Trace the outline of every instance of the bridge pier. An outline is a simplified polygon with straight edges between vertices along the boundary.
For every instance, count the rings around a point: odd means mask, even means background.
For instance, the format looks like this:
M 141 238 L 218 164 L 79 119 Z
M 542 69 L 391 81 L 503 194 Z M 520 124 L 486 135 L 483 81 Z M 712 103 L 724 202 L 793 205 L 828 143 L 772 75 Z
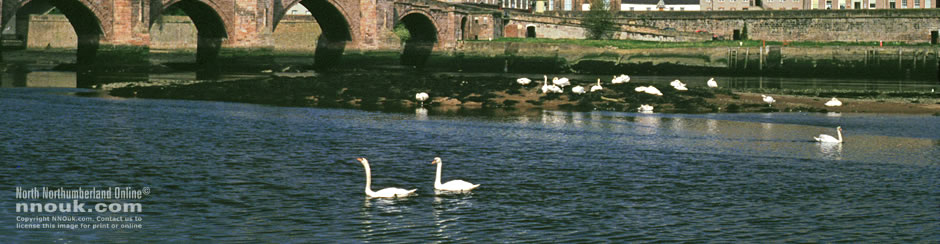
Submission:
M 220 68 L 218 60 L 224 38 L 216 37 L 198 36 L 197 41 L 196 61 L 197 67 L 197 79 L 214 79 L 218 77 L 220 72 Z
M 314 57 L 314 67 L 318 70 L 326 70 L 335 67 L 341 63 L 341 59 L 345 50 L 348 41 L 330 41 L 322 34 L 318 41 Z

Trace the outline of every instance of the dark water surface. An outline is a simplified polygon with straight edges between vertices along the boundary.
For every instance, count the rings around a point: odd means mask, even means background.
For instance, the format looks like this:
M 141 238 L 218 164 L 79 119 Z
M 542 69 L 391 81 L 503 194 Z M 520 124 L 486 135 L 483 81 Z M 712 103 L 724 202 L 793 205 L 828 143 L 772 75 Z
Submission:
M 600 241 L 663 242 L 687 241 L 748 242 L 781 241 L 940 242 L 940 116 L 865 114 L 800 114 L 796 113 L 673 115 L 597 112 L 583 113 L 550 111 L 516 116 L 447 116 L 436 113 L 395 114 L 336 109 L 275 107 L 233 103 L 72 96 L 78 89 L 0 88 L 0 178 L 4 182 L 0 199 L 0 234 L 5 242 L 162 242 L 185 241 L 306 243 L 342 240 L 355 241 L 595 242 Z M 16 229 L 17 217 L 51 215 L 15 212 L 15 187 L 45 187 L 126 187 L 152 189 L 140 202 L 145 211 L 128 215 L 143 217 L 142 228 L 108 230 Z M 368 157 L 372 164 L 374 190 L 386 187 L 418 188 L 418 196 L 403 200 L 366 199 L 363 192 L 364 172 L 355 157 Z M 462 179 L 483 185 L 471 194 L 435 196 L 433 190 L 434 167 L 428 163 L 437 155 L 444 159 L 444 180 Z M 811 141 L 819 133 L 834 134 L 836 125 L 844 126 L 846 142 L 841 145 L 821 145 Z M 97 216 L 108 214 L 75 213 L 52 215 Z

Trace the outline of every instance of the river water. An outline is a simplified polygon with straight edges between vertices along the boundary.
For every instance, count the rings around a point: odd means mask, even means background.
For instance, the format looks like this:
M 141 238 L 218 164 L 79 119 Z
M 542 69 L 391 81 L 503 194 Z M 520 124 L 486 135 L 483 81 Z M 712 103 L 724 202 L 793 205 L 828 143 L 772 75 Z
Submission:
M 805 241 L 937 242 L 940 236 L 940 117 L 915 115 L 794 113 L 670 115 L 603 112 L 545 112 L 456 116 L 418 110 L 414 113 L 382 113 L 357 110 L 281 107 L 222 102 L 128 99 L 101 96 L 76 96 L 87 90 L 64 88 L 4 88 L 0 92 L 0 177 L 4 181 L 0 203 L 0 234 L 6 242 L 169 242 L 184 241 L 305 243 L 331 241 L 435 242 L 440 241 L 509 242 L 576 242 L 619 241 L 642 242 L 709 241 L 725 242 Z M 14 198 L 15 187 L 86 188 L 126 187 L 149 190 L 141 199 L 82 201 L 141 203 L 142 213 L 16 213 L 15 204 L 23 202 L 57 203 L 69 201 Z M 41 216 L 141 216 L 138 227 L 107 229 L 17 229 L 18 218 Z M 374 187 L 418 188 L 418 195 L 404 200 L 367 199 L 363 192 L 364 170 L 355 157 L 366 157 L 371 161 Z M 429 164 L 436 155 L 444 159 L 444 180 L 461 179 L 483 185 L 470 194 L 435 196 L 433 190 L 434 166 Z M 826 146 L 811 141 L 819 133 L 834 134 L 836 125 L 844 128 L 846 143 Z M 86 221 L 47 221 L 46 223 L 101 223 Z

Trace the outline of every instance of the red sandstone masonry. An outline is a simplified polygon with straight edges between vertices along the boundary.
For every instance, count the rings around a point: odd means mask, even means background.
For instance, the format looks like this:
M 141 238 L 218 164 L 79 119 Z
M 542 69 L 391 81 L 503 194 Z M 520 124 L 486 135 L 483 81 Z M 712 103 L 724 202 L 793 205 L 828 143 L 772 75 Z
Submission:
M 622 37 L 633 39 L 642 38 L 684 40 L 681 35 L 658 33 L 662 29 L 673 28 L 681 32 L 704 30 L 728 37 L 732 31 L 748 25 L 749 36 L 753 39 L 792 41 L 810 40 L 831 41 L 892 41 L 927 42 L 930 31 L 940 30 L 940 9 L 906 10 L 798 11 L 680 12 L 617 13 L 617 21 L 624 25 Z M 475 36 L 481 39 L 497 38 L 505 34 L 520 36 L 524 34 L 525 27 L 531 24 L 538 26 L 537 33 L 538 37 L 563 38 L 583 38 L 583 31 L 571 24 L 577 22 L 565 13 L 549 13 L 557 16 L 538 16 L 514 11 L 508 27 L 516 30 L 503 29 L 501 13 L 495 10 L 449 4 L 432 0 L 325 0 L 337 8 L 348 24 L 352 39 L 346 50 L 367 50 L 398 46 L 389 35 L 391 29 L 405 14 L 417 13 L 429 18 L 438 30 L 438 50 L 449 50 L 457 45 L 457 40 Z M 198 0 L 216 11 L 223 22 L 228 38 L 223 43 L 223 47 L 266 48 L 271 47 L 273 27 L 283 16 L 288 7 L 301 0 Z M 100 42 L 104 44 L 142 46 L 150 44 L 150 0 L 77 0 L 89 8 L 101 26 L 102 34 Z M 5 6 L 21 6 L 31 0 L 5 0 Z M 181 0 L 161 0 L 165 8 Z M 5 18 L 16 11 L 2 9 Z M 460 26 L 466 17 L 468 26 Z

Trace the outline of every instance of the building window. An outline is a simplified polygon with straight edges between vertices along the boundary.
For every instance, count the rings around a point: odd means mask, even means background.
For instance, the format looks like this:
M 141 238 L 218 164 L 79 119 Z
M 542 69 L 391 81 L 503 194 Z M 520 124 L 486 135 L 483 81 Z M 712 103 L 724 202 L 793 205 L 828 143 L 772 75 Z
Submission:
M 870 6 L 869 8 L 871 9 L 875 9 L 876 7 L 876 5 L 873 1 L 871 4 L 870 2 Z
M 554 0 L 549 0 L 548 5 L 548 9 L 549 11 L 553 11 L 554 4 Z
M 572 9 L 572 0 L 564 0 L 564 5 L 563 10 L 567 11 L 571 11 Z
M 920 1 L 918 0 L 914 0 L 914 7 L 916 8 L 920 8 Z
M 908 2 L 906 0 L 902 0 L 901 3 L 902 3 L 901 8 L 907 8 L 908 6 Z
M 591 4 L 587 3 L 583 4 L 582 3 L 582 7 L 581 10 L 584 11 L 589 11 L 591 8 Z
M 832 7 L 832 2 L 831 0 L 827 0 L 826 2 L 826 6 L 825 4 L 826 9 L 831 9 Z
M 634 7 L 629 7 L 629 9 L 630 11 L 634 11 Z

